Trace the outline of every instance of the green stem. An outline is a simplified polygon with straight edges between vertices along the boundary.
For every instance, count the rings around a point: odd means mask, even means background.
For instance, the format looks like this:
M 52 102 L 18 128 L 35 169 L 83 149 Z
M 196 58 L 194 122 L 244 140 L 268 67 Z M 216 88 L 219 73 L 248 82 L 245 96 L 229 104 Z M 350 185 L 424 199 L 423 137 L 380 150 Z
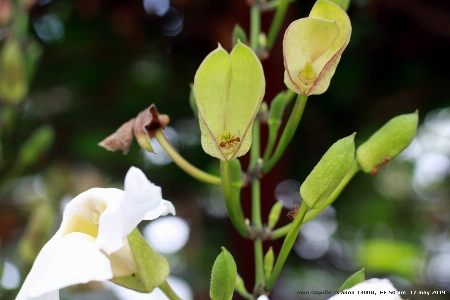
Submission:
M 259 45 L 258 40 L 261 28 L 261 19 L 259 5 L 256 0 L 255 2 L 256 3 L 252 5 L 250 15 L 250 47 L 255 51 L 256 51 Z
M 300 94 L 297 98 L 296 102 L 286 125 L 274 153 L 270 159 L 265 162 L 262 169 L 263 173 L 268 173 L 281 157 L 292 138 L 299 123 L 303 113 L 308 97 Z
M 257 229 L 262 229 L 261 204 L 261 190 L 259 178 L 255 177 L 252 180 L 252 225 Z M 254 292 L 264 283 L 264 272 L 263 249 L 261 237 L 256 237 L 254 241 L 255 261 L 255 281 Z M 252 170 L 256 165 L 260 156 L 260 123 L 258 119 L 255 119 L 252 130 L 252 143 L 250 155 L 250 163 L 249 170 Z
M 268 34 L 266 49 L 271 50 L 275 42 L 279 32 L 289 5 L 290 1 L 288 0 L 281 0 L 278 6 Z
M 225 204 L 231 221 L 237 230 L 243 237 L 247 237 L 248 233 L 243 216 L 242 214 L 238 213 L 233 200 L 233 193 L 231 183 L 230 162 L 221 160 L 220 163 L 221 178 L 222 184 L 222 191 L 224 198 Z
M 266 291 L 270 291 L 273 288 L 274 284 L 278 277 L 284 265 L 289 254 L 298 235 L 306 213 L 309 209 L 305 202 L 302 202 L 297 214 L 287 235 L 284 241 L 281 249 L 272 272 L 266 284 L 265 289 Z
M 160 287 L 159 285 L 159 287 L 166 296 L 171 300 L 181 300 L 181 298 L 175 293 L 167 282 L 166 280 Z
M 355 159 L 355 161 L 350 170 L 341 182 L 334 192 L 333 192 L 328 200 L 328 204 L 321 208 L 316 209 L 312 209 L 308 211 L 302 223 L 302 225 L 314 218 L 319 214 L 327 207 L 333 203 L 338 197 L 353 177 L 360 169 L 359 165 Z M 291 223 L 277 229 L 272 232 L 270 236 L 271 240 L 275 240 L 284 236 L 288 233 L 293 223 Z
M 167 140 L 163 134 L 161 129 L 157 129 L 155 132 L 155 137 L 161 146 L 169 156 L 180 168 L 193 177 L 200 181 L 211 184 L 217 185 L 221 185 L 221 179 L 218 177 L 205 172 L 197 168 L 184 159 L 172 146 Z

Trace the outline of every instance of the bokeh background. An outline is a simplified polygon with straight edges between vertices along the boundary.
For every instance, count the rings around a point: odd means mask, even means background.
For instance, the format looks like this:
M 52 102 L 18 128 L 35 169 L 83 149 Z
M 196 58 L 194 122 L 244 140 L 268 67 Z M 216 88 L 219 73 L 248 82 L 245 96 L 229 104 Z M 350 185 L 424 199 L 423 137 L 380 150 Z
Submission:
M 186 299 L 208 299 L 210 271 L 221 246 L 225 246 L 233 255 L 250 292 L 254 283 L 253 244 L 240 238 L 227 217 L 219 189 L 196 181 L 182 171 L 160 150 L 158 155 L 146 153 L 134 142 L 128 155 L 109 152 L 96 144 L 154 102 L 160 113 L 169 114 L 171 121 L 165 135 L 184 157 L 198 167 L 218 176 L 219 162 L 201 151 L 198 123 L 189 106 L 190 84 L 202 59 L 220 43 L 227 51 L 232 49 L 231 34 L 236 23 L 249 30 L 249 9 L 244 0 L 145 0 L 141 1 L 65 0 L 0 0 L 0 52 L 13 36 L 19 38 L 22 56 L 37 62 L 25 78 L 6 65 L 15 58 L 2 59 L 0 63 L 0 80 L 23 80 L 28 91 L 16 102 L 3 96 L 0 102 L 0 299 L 14 299 L 38 251 L 59 226 L 64 205 L 79 193 L 93 187 L 122 187 L 125 173 L 131 165 L 141 168 L 152 182 L 162 187 L 164 198 L 176 204 L 177 216 L 140 224 L 150 243 L 170 260 L 174 284 L 185 290 Z M 364 267 L 367 277 L 387 277 L 410 299 L 449 299 L 450 287 L 450 77 L 448 70 L 450 47 L 450 6 L 446 0 L 356 0 L 351 3 L 348 13 L 353 25 L 352 36 L 326 94 L 311 97 L 291 145 L 275 168 L 262 179 L 263 222 L 275 201 L 283 201 L 286 208 L 279 222 L 280 227 L 290 221 L 284 214 L 300 201 L 297 188 L 332 143 L 356 131 L 357 146 L 392 117 L 419 109 L 420 125 L 416 138 L 408 149 L 375 177 L 359 172 L 336 202 L 319 217 L 304 226 L 270 299 L 328 299 L 327 295 L 296 295 L 297 291 L 335 291 L 349 275 Z M 268 102 L 285 87 L 283 81 L 282 35 L 289 22 L 307 15 L 314 2 L 302 0 L 291 4 L 282 29 L 270 57 L 263 62 L 267 85 L 264 101 Z M 97 282 L 61 290 L 61 299 L 139 299 Z M 242 191 L 241 199 L 246 216 L 250 216 L 250 192 L 248 187 Z M 262 29 L 267 33 L 273 14 L 262 15 Z M 271 245 L 277 254 L 283 241 L 265 242 L 265 252 Z M 446 295 L 420 296 L 419 291 L 446 291 Z M 155 293 L 145 299 L 165 299 Z M 242 165 L 246 168 L 249 157 L 242 157 Z M 263 145 L 268 129 L 263 126 Z

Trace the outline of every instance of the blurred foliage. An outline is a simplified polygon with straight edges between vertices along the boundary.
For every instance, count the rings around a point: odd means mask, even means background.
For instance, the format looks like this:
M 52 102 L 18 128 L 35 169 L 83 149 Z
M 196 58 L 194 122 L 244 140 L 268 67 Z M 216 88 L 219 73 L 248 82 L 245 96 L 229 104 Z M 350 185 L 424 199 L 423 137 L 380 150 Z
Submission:
M 168 11 L 161 16 L 145 10 L 141 1 L 60 0 L 56 1 L 0 0 L 0 48 L 4 49 L 11 35 L 19 39 L 22 56 L 26 57 L 28 94 L 19 100 L 0 99 L 0 262 L 5 258 L 19 265 L 23 277 L 28 272 L 30 260 L 18 255 L 33 255 L 19 238 L 31 234 L 37 237 L 37 248 L 53 225 L 46 223 L 36 232 L 29 231 L 30 225 L 43 214 L 41 206 L 50 204 L 54 212 L 53 227 L 60 222 L 60 208 L 66 200 L 91 187 L 119 186 L 127 169 L 133 165 L 143 168 L 150 179 L 162 188 L 164 198 L 174 202 L 178 214 L 190 223 L 192 233 L 188 244 L 176 257 L 181 262 L 175 274 L 188 281 L 195 291 L 195 299 L 208 299 L 209 275 L 219 247 L 224 246 L 231 252 L 248 289 L 253 283 L 253 260 L 250 242 L 239 238 L 228 219 L 216 217 L 208 212 L 209 199 L 200 192 L 204 185 L 195 181 L 172 164 L 157 165 L 148 161 L 135 142 L 127 156 L 106 151 L 96 144 L 153 102 L 159 111 L 170 115 L 171 124 L 179 133 L 179 152 L 193 164 L 216 175 L 220 165 L 201 151 L 197 129 L 186 126 L 193 116 L 189 103 L 190 84 L 201 61 L 220 42 L 227 51 L 231 50 L 233 28 L 237 22 L 248 33 L 249 12 L 244 0 L 223 1 L 215 0 L 172 0 Z M 347 12 L 352 20 L 353 34 L 326 94 L 310 99 L 292 144 L 272 173 L 262 180 L 263 215 L 267 215 L 274 202 L 274 189 L 280 181 L 291 178 L 302 182 L 326 150 L 334 141 L 357 130 L 356 143 L 357 147 L 390 118 L 419 109 L 421 121 L 431 110 L 450 106 L 450 77 L 446 63 L 450 49 L 450 8 L 446 0 L 354 0 Z M 344 280 L 361 267 L 366 267 L 366 277 L 389 277 L 399 290 L 450 290 L 449 272 L 434 273 L 430 270 L 399 266 L 401 259 L 422 257 L 435 270 L 440 271 L 436 257 L 450 255 L 443 245 L 449 238 L 449 196 L 434 189 L 421 192 L 410 185 L 415 161 L 398 157 L 375 178 L 361 173 L 356 176 L 335 204 L 338 228 L 330 242 L 330 250 L 320 257 L 311 259 L 301 258 L 293 252 L 287 268 L 275 287 L 272 299 L 288 299 L 299 290 L 322 289 L 337 290 Z M 263 63 L 267 82 L 266 103 L 284 89 L 280 34 L 268 60 Z M 309 0 L 292 3 L 282 30 L 294 19 L 307 15 L 314 1 Z M 13 299 L 16 291 L 0 289 L 1 299 Z M 245 215 L 249 215 L 249 200 L 245 190 L 242 196 Z M 358 248 L 369 247 L 361 262 L 356 261 Z M 262 29 L 267 31 L 272 15 L 263 15 Z M 448 192 L 449 176 L 435 185 Z M 282 241 L 270 244 L 277 256 Z M 5 3 L 21 8 L 8 13 Z M 15 172 L 17 161 L 27 163 Z M 282 216 L 280 225 L 290 222 Z M 1 66 L 0 77 L 7 75 Z M 242 161 L 244 167 L 248 160 L 245 156 Z M 432 299 L 446 299 L 443 295 Z

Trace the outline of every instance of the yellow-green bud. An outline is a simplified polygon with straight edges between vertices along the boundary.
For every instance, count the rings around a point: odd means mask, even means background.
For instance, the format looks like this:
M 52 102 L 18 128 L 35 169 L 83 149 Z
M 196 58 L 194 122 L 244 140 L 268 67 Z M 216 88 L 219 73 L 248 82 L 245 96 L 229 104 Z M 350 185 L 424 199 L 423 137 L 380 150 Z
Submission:
M 393 159 L 401 153 L 412 141 L 416 133 L 418 121 L 418 111 L 414 113 L 401 115 L 393 118 L 372 135 L 366 142 L 359 146 L 356 152 L 356 157 L 359 164 L 364 172 L 376 175 L 380 167 Z
M 283 205 L 282 202 L 278 201 L 273 205 L 269 214 L 268 221 L 268 229 L 273 229 L 278 221 L 282 210 L 283 209 Z
M 264 257 L 264 270 L 265 280 L 268 280 L 272 272 L 273 267 L 274 263 L 274 253 L 272 247 L 270 247 L 268 251 Z
M 341 139 L 334 143 L 324 155 L 319 162 L 311 172 L 303 183 L 300 188 L 300 193 L 303 200 L 311 209 L 322 207 L 327 204 L 328 199 L 338 186 L 350 169 L 353 163 L 355 150 L 354 141 L 354 134 L 342 139 Z

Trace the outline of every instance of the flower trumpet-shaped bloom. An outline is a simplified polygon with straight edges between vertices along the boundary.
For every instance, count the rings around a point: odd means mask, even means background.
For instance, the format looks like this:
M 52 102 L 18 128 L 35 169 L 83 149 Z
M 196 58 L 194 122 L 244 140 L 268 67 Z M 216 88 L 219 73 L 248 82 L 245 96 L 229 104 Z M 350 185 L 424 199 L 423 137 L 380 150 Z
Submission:
M 136 262 L 132 249 L 134 245 L 129 243 L 127 237 L 142 220 L 151 220 L 168 213 L 175 214 L 175 210 L 171 202 L 162 199 L 161 189 L 148 181 L 143 172 L 132 166 L 125 177 L 125 190 L 94 188 L 82 193 L 76 197 L 66 206 L 61 226 L 54 236 L 43 248 L 39 254 L 16 299 L 16 300 L 33 299 L 52 300 L 59 299 L 59 289 L 71 285 L 93 281 L 99 281 L 128 276 L 137 273 L 142 268 Z
M 316 2 L 311 11 L 309 17 L 300 19 L 292 23 L 288 28 L 285 34 L 283 45 L 285 72 L 285 84 L 292 90 L 301 95 L 305 94 L 306 96 L 323 93 L 327 90 L 343 51 L 349 42 L 351 31 L 351 23 L 346 13 L 337 4 L 324 0 L 320 0 Z
M 241 156 L 247 153 L 251 145 L 251 131 L 253 123 L 265 92 L 265 80 L 261 63 L 253 51 L 239 41 L 229 55 L 220 45 L 205 58 L 196 73 L 194 83 L 194 92 L 197 105 L 201 132 L 201 141 L 203 149 L 207 154 L 225 161 Z

